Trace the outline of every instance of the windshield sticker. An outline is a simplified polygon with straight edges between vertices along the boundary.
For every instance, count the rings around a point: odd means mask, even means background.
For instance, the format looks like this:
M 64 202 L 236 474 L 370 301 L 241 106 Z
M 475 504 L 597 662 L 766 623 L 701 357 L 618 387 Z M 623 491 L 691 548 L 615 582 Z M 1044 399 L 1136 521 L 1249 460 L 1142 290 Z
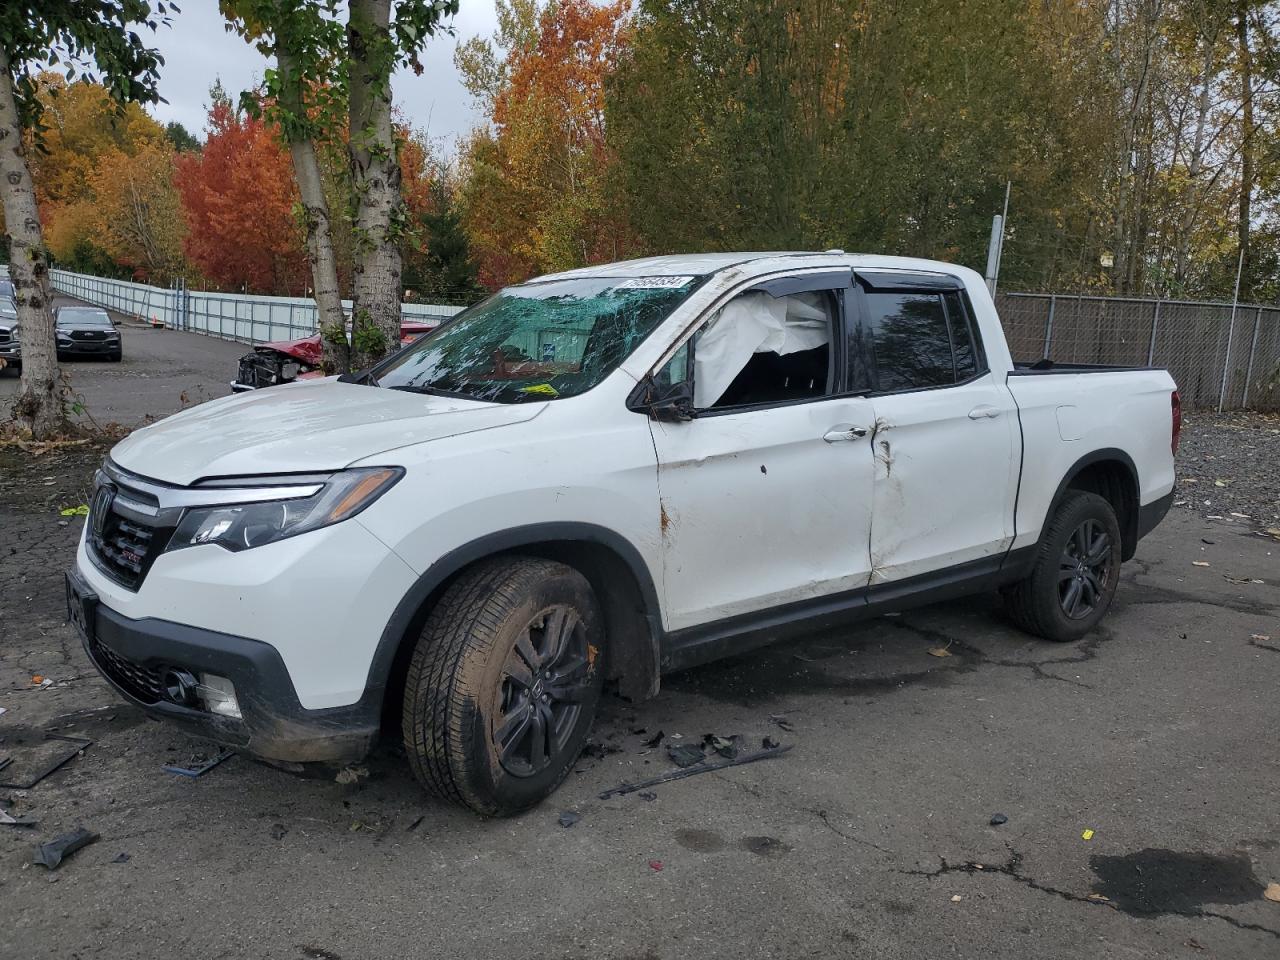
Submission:
M 661 276 L 659 277 L 644 277 L 628 279 L 616 285 L 615 289 L 679 289 L 685 287 L 695 279 L 693 276 Z

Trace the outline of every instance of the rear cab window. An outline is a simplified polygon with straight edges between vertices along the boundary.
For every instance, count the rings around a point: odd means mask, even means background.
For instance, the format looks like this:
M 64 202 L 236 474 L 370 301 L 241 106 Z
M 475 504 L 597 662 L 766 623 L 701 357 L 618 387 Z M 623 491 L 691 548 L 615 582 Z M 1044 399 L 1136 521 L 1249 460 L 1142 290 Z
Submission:
M 894 278 L 879 275 L 875 284 L 865 284 L 862 297 L 864 332 L 861 348 L 872 356 L 871 371 L 876 392 L 887 393 L 940 388 L 968 382 L 986 373 L 987 364 L 965 295 L 953 285 L 940 283 L 932 288 L 927 280 L 903 280 L 901 289 L 894 289 Z

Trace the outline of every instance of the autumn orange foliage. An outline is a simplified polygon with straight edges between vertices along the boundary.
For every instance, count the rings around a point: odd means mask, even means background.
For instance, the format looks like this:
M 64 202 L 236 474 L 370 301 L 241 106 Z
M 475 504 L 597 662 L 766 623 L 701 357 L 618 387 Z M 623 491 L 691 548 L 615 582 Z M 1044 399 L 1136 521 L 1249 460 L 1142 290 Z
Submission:
M 298 199 L 290 158 L 276 133 L 263 122 L 237 114 L 229 103 L 217 102 L 210 108 L 207 138 L 202 152 L 179 155 L 174 180 L 181 196 L 187 223 L 184 252 L 207 280 L 224 289 L 238 289 L 243 285 L 253 293 L 301 295 L 307 289 L 309 273 L 301 228 L 293 210 Z

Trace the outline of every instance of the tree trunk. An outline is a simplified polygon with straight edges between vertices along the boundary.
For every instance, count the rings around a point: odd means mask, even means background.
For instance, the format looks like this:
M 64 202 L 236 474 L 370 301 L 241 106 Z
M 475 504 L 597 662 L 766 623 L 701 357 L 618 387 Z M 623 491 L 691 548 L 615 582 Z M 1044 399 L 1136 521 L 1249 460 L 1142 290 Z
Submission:
M 363 368 L 400 346 L 402 258 L 398 244 L 405 219 L 400 187 L 401 177 L 391 119 L 390 71 L 395 58 L 389 28 L 391 0 L 350 0 L 347 32 L 351 74 L 349 99 L 350 163 L 356 200 L 352 346 L 353 364 Z
M 290 138 L 289 146 L 304 215 L 306 242 L 312 277 L 313 296 L 317 306 L 317 327 L 321 334 L 324 371 L 329 374 L 349 372 L 350 366 L 350 351 L 341 299 L 332 234 L 330 213 L 314 143 L 309 137 Z M 276 54 L 281 73 L 285 76 L 285 90 L 296 91 L 301 80 L 296 60 L 290 52 L 277 46 Z M 283 104 L 300 117 L 305 109 L 301 96 L 281 98 L 293 101 Z
M 1188 195 L 1184 200 L 1177 244 L 1174 275 L 1176 288 L 1174 292 L 1178 297 L 1184 295 L 1188 277 L 1188 265 L 1190 256 L 1191 236 L 1199 209 L 1200 195 L 1200 175 L 1202 170 L 1205 150 L 1206 130 L 1211 100 L 1214 56 L 1219 34 L 1219 26 L 1215 25 L 1212 33 L 1203 33 L 1204 54 L 1202 68 L 1202 80 L 1192 149 L 1188 165 Z
M 13 408 L 15 418 L 27 424 L 36 440 L 49 439 L 67 428 L 64 398 L 57 361 L 50 296 L 48 255 L 44 245 L 33 183 L 25 156 L 8 54 L 0 48 L 0 190 L 10 246 L 10 271 L 21 329 L 22 354 L 21 393 Z
M 1238 0 L 1236 8 L 1238 50 L 1240 61 L 1241 98 L 1242 104 L 1240 189 L 1238 208 L 1238 237 L 1242 280 L 1240 295 L 1248 299 L 1252 292 L 1250 246 L 1252 192 L 1254 187 L 1254 96 L 1252 84 L 1252 58 L 1249 43 L 1248 0 Z

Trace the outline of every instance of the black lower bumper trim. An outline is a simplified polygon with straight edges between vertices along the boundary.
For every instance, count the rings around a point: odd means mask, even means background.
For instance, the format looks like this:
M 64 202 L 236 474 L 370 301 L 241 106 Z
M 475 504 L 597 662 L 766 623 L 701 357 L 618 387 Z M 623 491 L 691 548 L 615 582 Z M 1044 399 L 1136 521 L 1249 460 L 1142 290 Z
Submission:
M 1174 497 L 1174 490 L 1165 496 L 1148 504 L 1141 505 L 1139 509 L 1138 528 L 1138 539 L 1143 538 L 1162 522 L 1171 507 Z
M 379 735 L 379 710 L 370 693 L 351 706 L 314 710 L 302 708 L 279 652 L 268 643 L 151 618 L 129 619 L 99 602 L 94 613 L 93 640 L 84 643 L 91 660 L 119 694 L 155 718 L 175 723 L 191 734 L 241 749 L 266 759 L 295 763 L 317 762 L 348 763 L 366 755 Z M 138 688 L 117 678 L 118 665 L 103 654 L 103 646 L 115 658 L 122 658 L 141 671 L 158 672 L 174 669 L 215 674 L 232 680 L 243 719 L 238 720 L 162 700 L 150 702 L 137 696 Z

